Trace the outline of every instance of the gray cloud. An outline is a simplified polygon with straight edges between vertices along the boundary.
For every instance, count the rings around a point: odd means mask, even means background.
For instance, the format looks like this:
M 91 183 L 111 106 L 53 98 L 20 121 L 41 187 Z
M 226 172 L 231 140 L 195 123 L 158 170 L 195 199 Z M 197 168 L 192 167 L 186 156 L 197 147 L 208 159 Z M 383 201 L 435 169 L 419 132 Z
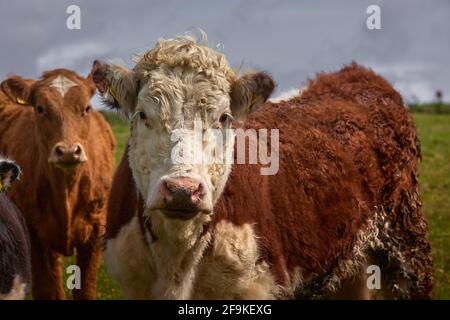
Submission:
M 391 81 L 407 99 L 432 100 L 436 89 L 442 89 L 446 98 L 450 98 L 450 66 L 449 62 L 450 40 L 448 33 L 450 29 L 450 2 L 445 0 L 407 0 L 373 1 L 359 0 L 335 1 L 278 1 L 274 0 L 220 1 L 181 0 L 149 1 L 140 0 L 128 1 L 87 0 L 71 1 L 64 0 L 18 1 L 10 2 L 0 0 L 0 77 L 13 73 L 35 78 L 45 70 L 58 67 L 72 68 L 83 74 L 87 74 L 94 59 L 120 59 L 130 66 L 132 55 L 150 49 L 159 37 L 172 37 L 196 27 L 206 31 L 212 44 L 220 44 L 232 65 L 263 69 L 271 72 L 277 81 L 279 93 L 302 85 L 318 71 L 336 70 L 343 64 L 354 60 L 371 67 Z M 82 30 L 67 30 L 66 25 L 66 7 L 74 3 L 81 7 Z M 378 4 L 381 8 L 382 30 L 368 30 L 365 25 L 368 4 Z

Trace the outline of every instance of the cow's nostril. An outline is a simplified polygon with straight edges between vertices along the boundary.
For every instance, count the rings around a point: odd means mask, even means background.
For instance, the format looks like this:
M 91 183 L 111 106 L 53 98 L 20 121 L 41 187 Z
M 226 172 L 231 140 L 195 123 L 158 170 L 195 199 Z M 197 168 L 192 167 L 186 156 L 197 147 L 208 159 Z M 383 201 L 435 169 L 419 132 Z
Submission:
M 197 188 L 193 193 L 192 196 L 195 198 L 201 198 L 199 199 L 203 198 L 204 194 L 205 194 L 204 192 L 204 188 L 202 183 L 199 183 L 198 187 Z
M 174 190 L 171 189 L 170 184 L 165 181 L 163 181 L 161 187 L 161 193 L 163 197 L 164 201 L 169 202 L 167 201 L 172 201 L 173 199 L 174 194 Z
M 166 181 L 163 181 L 163 185 L 162 187 L 165 192 L 166 193 L 170 194 L 174 192 L 175 190 L 175 189 L 174 185 L 171 184 Z
M 55 155 L 59 158 L 63 157 L 64 155 L 64 151 L 62 147 L 61 146 L 57 146 L 55 149 Z
M 75 145 L 74 155 L 78 157 L 81 155 L 82 151 L 81 147 L 78 145 L 76 147 Z

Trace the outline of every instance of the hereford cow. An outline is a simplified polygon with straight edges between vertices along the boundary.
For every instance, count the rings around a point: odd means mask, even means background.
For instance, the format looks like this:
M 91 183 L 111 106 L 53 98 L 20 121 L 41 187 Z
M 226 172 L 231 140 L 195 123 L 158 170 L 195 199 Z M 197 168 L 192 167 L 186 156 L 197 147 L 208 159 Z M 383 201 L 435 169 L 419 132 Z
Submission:
M 336 73 L 318 75 L 298 97 L 279 103 L 264 103 L 274 89 L 274 82 L 267 74 L 259 72 L 238 76 L 228 65 L 223 55 L 188 37 L 159 40 L 155 48 L 142 55 L 131 71 L 119 66 L 95 62 L 92 73 L 98 88 L 107 103 L 131 115 L 131 131 L 128 147 L 114 179 L 108 210 L 105 259 L 110 273 L 120 282 L 125 298 L 184 299 L 204 299 L 369 298 L 371 293 L 366 286 L 367 266 L 374 264 L 380 267 L 385 296 L 395 298 L 430 298 L 432 268 L 426 222 L 420 211 L 416 162 L 421 157 L 413 121 L 400 96 L 386 81 L 369 70 L 353 64 Z M 224 154 L 215 153 L 216 159 L 230 157 L 235 139 L 206 135 L 209 128 L 279 129 L 279 169 L 274 175 L 261 175 L 266 164 L 231 164 L 227 162 L 174 162 L 173 153 L 180 139 L 192 140 L 198 120 L 206 130 L 199 148 L 206 156 L 217 142 L 224 144 Z M 246 123 L 232 122 L 232 116 L 242 120 L 250 113 Z
M 84 78 L 72 71 L 64 69 L 45 72 L 40 80 L 28 80 L 14 75 L 0 84 L 0 130 L 2 137 L 0 144 L 0 151 L 14 158 L 23 170 L 23 178 L 11 190 L 10 197 L 19 208 L 27 221 L 31 242 L 32 269 L 33 279 L 32 293 L 35 299 L 61 299 L 66 296 L 62 285 L 63 265 L 63 256 L 71 256 L 76 249 L 77 257 L 76 263 L 81 269 L 81 288 L 72 290 L 75 299 L 94 299 L 96 292 L 96 280 L 102 249 L 107 198 L 113 174 L 115 141 L 110 127 L 101 114 L 92 108 L 90 100 L 96 91 L 91 76 Z
M 24 299 L 28 293 L 31 283 L 30 245 L 25 221 L 15 205 L 7 197 L 4 192 L 20 175 L 20 169 L 14 162 L 0 156 L 0 299 L 11 300 Z

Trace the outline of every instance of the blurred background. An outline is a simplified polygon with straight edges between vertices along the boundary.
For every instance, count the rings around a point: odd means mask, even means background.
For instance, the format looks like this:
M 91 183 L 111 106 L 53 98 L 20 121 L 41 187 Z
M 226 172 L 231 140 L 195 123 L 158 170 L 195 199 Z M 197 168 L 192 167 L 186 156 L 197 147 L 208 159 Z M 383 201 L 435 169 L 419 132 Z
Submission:
M 161 1 L 139 0 L 106 0 L 12 1 L 0 0 L 0 76 L 2 80 L 12 73 L 31 78 L 39 77 L 44 70 L 62 67 L 76 70 L 83 75 L 87 75 L 94 59 L 110 60 L 132 66 L 132 57 L 153 47 L 158 38 L 178 36 L 190 31 L 196 34 L 199 27 L 206 32 L 211 46 L 220 48 L 234 67 L 263 69 L 271 73 L 278 84 L 275 96 L 294 92 L 317 72 L 337 70 L 344 64 L 354 60 L 373 69 L 389 80 L 401 93 L 412 109 L 422 145 L 423 159 L 420 179 L 423 208 L 429 222 L 435 268 L 435 298 L 450 300 L 450 104 L 450 1 L 446 0 L 346 0 L 342 1 L 258 0 L 229 0 L 225 1 L 199 0 L 167 0 Z M 128 124 L 112 113 L 103 112 L 113 127 L 118 143 L 116 161 L 120 159 L 128 134 Z M 98 299 L 116 299 L 121 297 L 119 289 L 102 267 L 99 279 Z M 376 4 L 381 8 L 381 30 L 369 30 L 366 25 L 368 6 Z M 81 30 L 70 30 L 65 26 L 69 15 L 65 11 L 72 4 L 81 8 Z M 96 97 L 94 105 L 101 106 Z

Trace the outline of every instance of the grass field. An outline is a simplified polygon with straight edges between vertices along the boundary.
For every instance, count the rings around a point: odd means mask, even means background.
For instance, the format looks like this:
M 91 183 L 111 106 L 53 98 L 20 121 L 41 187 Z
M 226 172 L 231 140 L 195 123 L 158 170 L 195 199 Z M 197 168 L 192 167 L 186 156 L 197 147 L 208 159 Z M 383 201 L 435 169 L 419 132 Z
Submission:
M 450 299 L 450 189 L 450 114 L 415 114 L 414 116 L 421 141 L 423 160 L 421 164 L 421 174 L 420 179 L 421 193 L 424 213 L 428 219 L 430 231 L 430 237 L 432 246 L 435 271 L 434 284 L 434 298 L 439 299 Z
M 450 299 L 450 180 L 450 114 L 434 114 L 418 113 L 414 116 L 421 140 L 423 157 L 420 180 L 424 212 L 429 221 L 434 263 L 435 267 L 434 294 L 434 299 Z M 98 286 L 98 299 L 121 299 L 120 288 L 108 275 L 103 265 L 99 275 Z M 106 116 L 110 122 L 117 139 L 116 164 L 121 159 L 128 134 L 128 124 L 109 112 Z

